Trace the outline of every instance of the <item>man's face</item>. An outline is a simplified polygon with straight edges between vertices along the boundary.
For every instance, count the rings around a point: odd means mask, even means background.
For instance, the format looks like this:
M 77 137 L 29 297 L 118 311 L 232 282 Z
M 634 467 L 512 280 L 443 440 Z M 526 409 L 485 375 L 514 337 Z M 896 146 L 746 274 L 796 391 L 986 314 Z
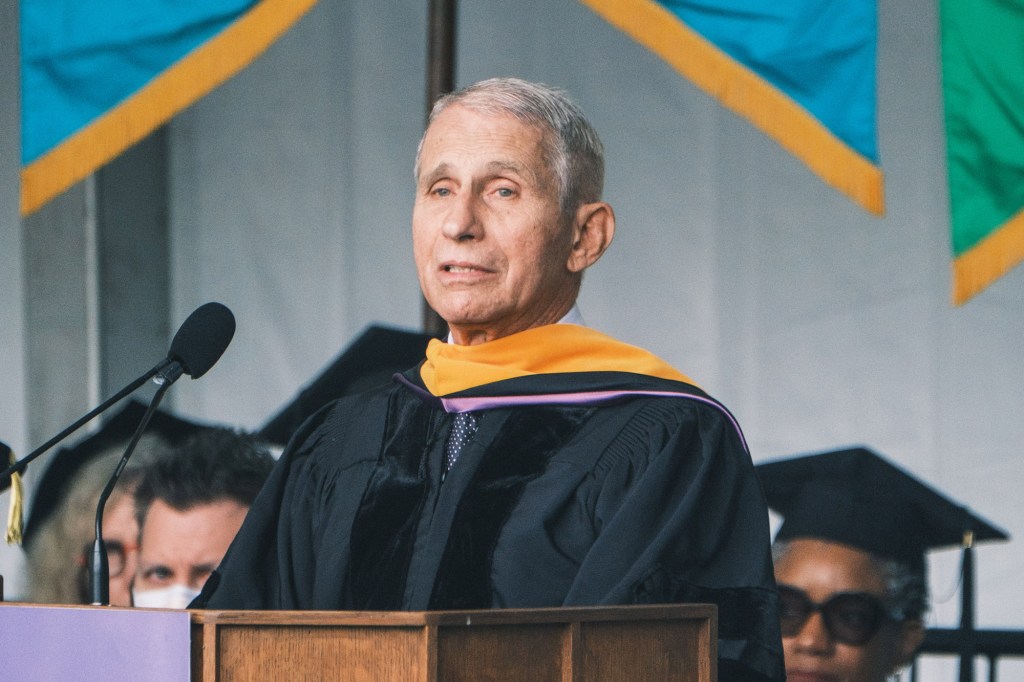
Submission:
M 212 571 L 219 565 L 245 517 L 248 508 L 233 500 L 227 499 L 196 506 L 186 511 L 178 511 L 160 499 L 155 499 L 149 507 L 141 532 L 137 574 L 134 586 L 136 606 L 149 604 L 140 604 L 139 594 L 173 587 L 196 594 Z
M 567 265 L 573 240 L 572 226 L 562 221 L 556 179 L 542 159 L 541 132 L 508 116 L 487 115 L 455 104 L 441 113 L 428 129 L 422 145 L 412 223 L 414 252 L 421 287 L 429 304 L 448 322 L 456 343 L 467 344 L 483 342 L 559 320 L 572 307 L 578 288 L 578 278 Z

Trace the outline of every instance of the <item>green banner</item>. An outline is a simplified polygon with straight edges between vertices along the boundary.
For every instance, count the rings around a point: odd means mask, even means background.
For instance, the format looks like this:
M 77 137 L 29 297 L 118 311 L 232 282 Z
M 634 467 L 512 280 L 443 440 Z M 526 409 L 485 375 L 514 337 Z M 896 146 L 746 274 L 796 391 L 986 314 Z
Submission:
M 953 290 L 954 303 L 963 303 L 1024 260 L 1024 0 L 941 0 L 941 45 L 954 277 Z

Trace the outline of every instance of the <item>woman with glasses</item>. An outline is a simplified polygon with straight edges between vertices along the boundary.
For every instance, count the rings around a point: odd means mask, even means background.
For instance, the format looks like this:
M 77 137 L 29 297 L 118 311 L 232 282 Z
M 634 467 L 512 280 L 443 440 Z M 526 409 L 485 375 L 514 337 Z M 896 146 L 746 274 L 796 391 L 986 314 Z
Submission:
M 757 469 L 769 506 L 784 517 L 773 546 L 787 682 L 884 682 L 911 662 L 924 637 L 928 595 L 925 554 L 930 549 L 961 544 L 965 531 L 973 531 L 975 540 L 1005 537 L 1003 533 L 864 447 L 760 464 Z
M 95 511 L 100 493 L 123 455 L 124 445 L 120 443 L 103 451 L 72 474 L 68 484 L 68 491 L 56 505 L 51 515 L 38 528 L 31 544 L 26 547 L 28 563 L 28 600 L 38 603 L 77 604 L 89 603 L 88 575 L 87 566 L 94 536 Z M 142 440 L 106 504 L 103 519 L 103 530 L 109 565 L 109 604 L 115 606 L 131 606 L 131 582 L 135 574 L 138 525 L 135 517 L 134 490 L 146 465 L 164 445 L 154 437 Z
M 922 573 L 896 561 L 882 559 L 870 553 L 839 543 L 810 538 L 803 538 L 777 544 L 774 551 L 780 602 L 780 620 L 788 682 L 881 681 L 910 662 L 924 635 L 925 588 Z
M 87 570 L 88 560 L 95 535 L 94 526 L 98 498 L 123 456 L 126 447 L 147 409 L 146 403 L 132 399 L 97 430 L 53 454 L 34 488 L 31 509 L 26 521 L 23 544 L 27 561 L 27 587 L 25 600 L 38 603 L 77 604 L 91 601 Z M 134 491 L 143 471 L 168 448 L 207 426 L 158 410 L 153 415 L 133 454 L 105 505 L 102 528 L 108 556 L 109 576 L 109 603 L 113 606 L 131 606 L 131 588 L 135 572 L 139 529 L 135 514 Z

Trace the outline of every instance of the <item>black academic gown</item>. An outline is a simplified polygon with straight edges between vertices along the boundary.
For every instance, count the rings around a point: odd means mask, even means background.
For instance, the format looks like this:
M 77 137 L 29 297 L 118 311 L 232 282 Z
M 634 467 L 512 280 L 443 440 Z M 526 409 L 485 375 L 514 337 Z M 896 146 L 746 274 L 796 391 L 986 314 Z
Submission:
M 193 606 L 220 609 L 423 610 L 710 602 L 719 605 L 720 679 L 783 679 L 766 506 L 739 428 L 726 410 L 695 387 L 677 382 L 620 372 L 540 375 L 507 380 L 458 394 L 447 404 L 427 393 L 414 370 L 385 390 L 343 399 L 318 412 L 295 436 L 253 507 L 223 563 Z M 478 408 L 479 429 L 446 477 L 442 476 L 443 449 L 451 426 L 453 406 Z

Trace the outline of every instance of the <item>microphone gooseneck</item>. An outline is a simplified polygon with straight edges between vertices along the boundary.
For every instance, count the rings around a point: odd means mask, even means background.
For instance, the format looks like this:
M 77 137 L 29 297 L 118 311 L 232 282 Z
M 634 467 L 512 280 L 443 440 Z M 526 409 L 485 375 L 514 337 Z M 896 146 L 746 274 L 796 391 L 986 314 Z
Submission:
M 157 370 L 153 379 L 159 386 L 114 471 L 100 495 L 97 505 L 95 519 L 95 536 L 89 560 L 89 584 L 92 605 L 109 605 L 109 564 L 102 529 L 103 515 L 106 503 L 148 423 L 167 390 L 185 372 L 194 379 L 206 373 L 221 356 L 232 339 L 235 327 L 234 317 L 226 307 L 218 303 L 207 303 L 196 310 L 187 318 L 175 336 L 165 365 Z
M 94 529 L 95 533 L 89 563 L 89 580 L 91 600 L 91 605 L 109 605 L 109 563 L 102 531 L 102 522 L 105 505 L 140 438 L 163 396 L 172 384 L 172 380 L 160 384 L 115 469 L 101 493 L 97 504 Z

